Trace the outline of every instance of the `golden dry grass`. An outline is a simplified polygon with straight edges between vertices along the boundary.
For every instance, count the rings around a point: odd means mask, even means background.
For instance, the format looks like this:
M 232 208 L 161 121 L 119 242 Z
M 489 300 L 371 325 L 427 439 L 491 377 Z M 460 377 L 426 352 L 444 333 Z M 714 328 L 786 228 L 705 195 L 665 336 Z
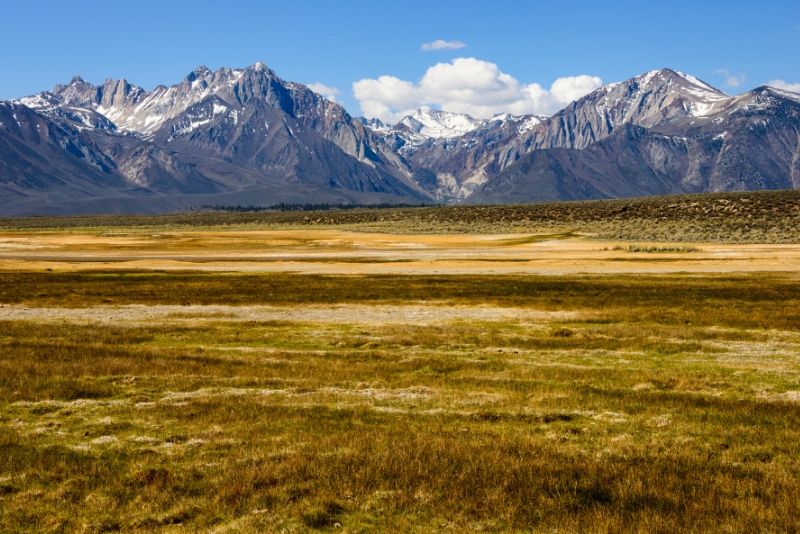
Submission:
M 100 270 L 196 270 L 222 272 L 299 272 L 313 274 L 396 274 L 419 275 L 446 274 L 543 274 L 619 273 L 797 272 L 800 267 L 800 244 L 649 243 L 644 241 L 625 245 L 576 232 L 516 234 L 497 234 L 399 235 L 312 228 L 297 230 L 214 230 L 182 229 L 166 232 L 130 228 L 120 232 L 48 231 L 0 233 L 0 271 L 29 270 L 77 271 Z
M 800 281 L 786 275 L 562 277 L 439 276 L 336 277 L 280 274 L 15 272 L 0 277 L 0 300 L 7 319 L 0 321 L 0 530 L 32 532 L 191 531 L 246 532 L 339 529 L 350 532 L 395 531 L 792 531 L 800 528 L 795 506 L 800 498 Z M 174 305 L 155 318 L 128 315 L 131 305 Z M 340 317 L 325 318 L 350 303 L 355 307 Z M 26 319 L 14 319 L 14 310 L 34 310 Z M 322 311 L 302 318 L 303 309 Z M 280 310 L 295 312 L 279 320 Z
M 800 530 L 800 294 L 797 193 L 779 192 L 535 206 L 361 210 L 317 213 L 193 214 L 159 217 L 4 220 L 0 242 L 0 532 L 302 532 L 306 531 L 791 532 Z

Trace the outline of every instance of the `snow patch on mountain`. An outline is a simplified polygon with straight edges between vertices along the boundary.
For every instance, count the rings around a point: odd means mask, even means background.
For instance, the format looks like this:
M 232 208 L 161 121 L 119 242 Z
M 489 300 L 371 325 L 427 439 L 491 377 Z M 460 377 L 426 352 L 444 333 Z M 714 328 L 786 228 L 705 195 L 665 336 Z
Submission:
M 43 92 L 37 94 L 21 98 L 13 101 L 15 103 L 20 104 L 35 110 L 45 109 L 61 105 L 63 102 L 53 94 L 48 92 Z
M 800 93 L 795 92 L 771 86 L 767 86 L 770 91 L 781 96 L 795 101 L 800 102 Z
M 487 123 L 498 123 L 502 125 L 505 123 L 513 123 L 518 134 L 523 134 L 528 132 L 549 118 L 547 116 L 537 115 L 525 115 L 517 116 L 509 114 L 499 114 L 491 118 Z
M 262 62 L 245 69 L 222 68 L 214 72 L 203 66 L 197 67 L 188 74 L 181 83 L 170 87 L 161 85 L 148 92 L 123 80 L 107 80 L 102 86 L 93 86 L 79 77 L 73 78 L 69 84 L 56 86 L 51 94 L 47 92 L 20 99 L 22 103 L 36 109 L 68 105 L 89 108 L 106 117 L 120 130 L 148 138 L 168 121 L 176 117 L 192 106 L 212 96 L 220 96 L 224 99 L 238 96 L 237 85 L 241 84 L 247 72 L 273 75 Z M 229 107 L 215 109 L 215 115 L 228 111 Z
M 459 137 L 481 126 L 485 121 L 478 120 L 466 114 L 454 113 L 441 110 L 423 108 L 404 118 L 398 123 L 397 127 L 405 127 L 425 138 L 432 139 L 450 138 Z

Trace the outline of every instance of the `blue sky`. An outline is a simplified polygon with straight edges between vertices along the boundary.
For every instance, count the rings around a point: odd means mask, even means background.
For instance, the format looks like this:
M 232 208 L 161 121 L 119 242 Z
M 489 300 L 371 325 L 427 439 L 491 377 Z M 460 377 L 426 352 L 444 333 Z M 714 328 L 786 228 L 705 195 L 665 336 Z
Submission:
M 122 77 L 149 89 L 160 83 L 176 83 L 195 66 L 244 66 L 262 60 L 285 79 L 307 83 L 317 82 L 339 90 L 335 98 L 354 114 L 360 114 L 362 104 L 387 107 L 386 114 L 399 112 L 404 105 L 426 104 L 456 107 L 445 93 L 452 76 L 467 78 L 487 75 L 497 91 L 544 91 L 544 104 L 530 104 L 535 112 L 557 105 L 553 82 L 562 77 L 579 87 L 622 80 L 651 69 L 669 66 L 695 75 L 733 94 L 773 80 L 800 84 L 800 1 L 724 1 L 618 2 L 456 1 L 266 1 L 143 0 L 135 2 L 63 1 L 41 0 L 33 4 L 17 0 L 2 1 L 3 30 L 0 34 L 0 99 L 14 98 L 49 88 L 78 74 L 93 82 Z M 461 68 L 441 71 L 433 89 L 419 83 L 435 63 L 451 64 L 457 58 L 475 58 L 478 62 L 460 64 Z M 517 109 L 514 96 L 497 94 L 477 114 Z M 464 48 L 422 51 L 422 45 L 439 39 L 464 43 Z M 376 83 L 362 85 L 361 101 L 353 96 L 353 83 L 365 79 Z M 393 90 L 414 92 L 414 96 L 394 94 Z

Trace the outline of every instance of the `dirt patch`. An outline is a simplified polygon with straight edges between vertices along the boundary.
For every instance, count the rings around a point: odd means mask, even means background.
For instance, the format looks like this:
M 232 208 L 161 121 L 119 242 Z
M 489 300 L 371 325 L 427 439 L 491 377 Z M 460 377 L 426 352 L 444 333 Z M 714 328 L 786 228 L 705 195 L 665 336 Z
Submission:
M 434 324 L 465 320 L 490 321 L 510 320 L 531 321 L 570 320 L 579 317 L 577 312 L 535 310 L 520 308 L 483 306 L 421 305 L 346 305 L 324 306 L 315 305 L 293 306 L 155 305 L 102 306 L 87 308 L 52 308 L 9 305 L 0 306 L 0 320 L 43 320 L 110 323 L 116 324 L 149 323 L 155 320 L 177 322 L 218 321 L 287 321 L 340 324 Z

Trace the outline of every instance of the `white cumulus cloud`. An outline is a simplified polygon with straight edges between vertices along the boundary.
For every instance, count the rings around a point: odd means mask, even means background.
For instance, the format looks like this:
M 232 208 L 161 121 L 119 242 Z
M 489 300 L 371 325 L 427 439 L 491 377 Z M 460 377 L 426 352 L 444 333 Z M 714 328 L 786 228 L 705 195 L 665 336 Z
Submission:
M 734 88 L 742 85 L 746 79 L 746 76 L 743 74 L 737 75 L 733 74 L 727 69 L 718 69 L 714 71 L 715 74 L 720 75 L 724 78 L 724 86 Z
M 392 121 L 409 113 L 418 106 L 422 98 L 420 89 L 414 84 L 391 76 L 381 76 L 376 79 L 364 79 L 353 83 L 353 91 L 355 98 L 359 101 L 363 115 L 369 118 L 377 117 L 383 120 Z
M 767 85 L 780 89 L 800 93 L 800 83 L 790 83 L 779 79 L 768 81 Z
M 321 95 L 327 99 L 335 102 L 337 96 L 341 93 L 338 89 L 334 87 L 328 86 L 323 83 L 316 82 L 305 85 L 310 89 L 315 92 Z
M 524 84 L 500 70 L 496 64 L 474 58 L 457 58 L 448 63 L 438 63 L 430 67 L 418 82 L 410 82 L 391 76 L 359 80 L 353 84 L 353 91 L 364 115 L 368 117 L 376 117 L 388 122 L 395 122 L 419 107 L 428 106 L 459 113 L 467 113 L 477 118 L 489 118 L 499 113 L 524 114 L 550 114 L 562 108 L 567 104 L 602 86 L 602 80 L 595 76 L 583 75 L 559 78 L 548 89 L 537 83 Z
M 554 81 L 550 89 L 550 93 L 554 99 L 564 106 L 580 98 L 602 86 L 603 82 L 599 77 L 586 75 L 579 75 L 577 76 L 563 77 Z
M 431 42 L 424 43 L 421 45 L 421 49 L 426 52 L 444 50 L 457 50 L 465 48 L 467 45 L 463 41 L 453 40 L 449 41 L 441 39 L 436 40 Z

